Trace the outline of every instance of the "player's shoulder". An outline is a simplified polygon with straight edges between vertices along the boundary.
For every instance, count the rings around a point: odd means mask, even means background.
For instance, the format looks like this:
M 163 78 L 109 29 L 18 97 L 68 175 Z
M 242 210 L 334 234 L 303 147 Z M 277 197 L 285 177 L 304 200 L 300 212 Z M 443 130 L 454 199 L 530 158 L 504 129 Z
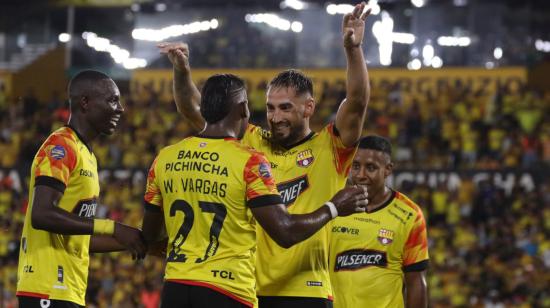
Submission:
M 73 155 L 72 153 L 77 152 L 77 137 L 73 131 L 68 127 L 61 127 L 55 131 L 50 134 L 43 143 L 40 148 L 38 152 L 47 152 L 47 154 L 57 159 L 61 159 L 66 155 Z
M 59 128 L 53 132 L 49 135 L 45 142 L 45 144 L 59 143 L 67 143 L 68 145 L 75 146 L 77 142 L 78 139 L 76 133 L 71 128 L 67 126 L 64 126 Z
M 245 138 L 249 136 L 254 136 L 263 140 L 270 140 L 271 136 L 271 132 L 259 126 L 249 123 L 246 129 L 245 134 Z
M 238 141 L 239 140 L 230 140 L 232 141 L 228 141 L 231 145 L 235 147 L 236 150 L 248 157 L 250 157 L 266 159 L 264 153 L 248 145 Z
M 413 215 L 418 216 L 423 216 L 421 207 L 418 204 L 412 200 L 406 195 L 396 190 L 395 195 L 395 204 L 400 207 L 408 211 L 412 211 Z

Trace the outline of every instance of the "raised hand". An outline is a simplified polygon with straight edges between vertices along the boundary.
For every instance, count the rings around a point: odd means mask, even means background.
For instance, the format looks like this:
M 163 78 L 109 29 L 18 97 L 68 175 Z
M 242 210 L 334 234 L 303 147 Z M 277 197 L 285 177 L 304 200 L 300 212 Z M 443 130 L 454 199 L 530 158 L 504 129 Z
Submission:
M 352 12 L 345 15 L 343 19 L 342 28 L 344 43 L 344 47 L 348 48 L 360 46 L 363 40 L 364 34 L 365 22 L 366 18 L 370 15 L 371 9 L 368 9 L 364 14 L 363 12 L 367 3 L 363 2 L 359 4 L 357 4 Z
M 338 216 L 348 216 L 352 214 L 357 213 L 365 212 L 368 202 L 367 198 L 368 194 L 364 186 L 351 186 L 343 189 L 338 192 L 330 201 L 334 204 L 338 212 Z
M 190 70 L 189 57 L 189 48 L 187 44 L 182 42 L 172 43 L 167 43 L 163 42 L 163 43 L 156 44 L 161 54 L 166 54 L 174 67 L 176 69 L 183 72 L 187 72 Z

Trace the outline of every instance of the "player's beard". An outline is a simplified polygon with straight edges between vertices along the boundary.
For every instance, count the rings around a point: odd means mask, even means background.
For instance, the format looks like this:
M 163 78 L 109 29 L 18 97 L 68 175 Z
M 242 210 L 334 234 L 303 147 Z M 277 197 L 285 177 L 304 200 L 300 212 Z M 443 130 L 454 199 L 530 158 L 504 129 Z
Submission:
M 271 136 L 272 142 L 283 147 L 287 147 L 299 142 L 303 138 L 301 135 L 304 129 L 304 124 L 301 123 L 292 125 L 294 124 L 289 123 L 287 127 L 289 131 L 286 136 L 276 133 L 275 125 L 271 124 L 270 126 Z

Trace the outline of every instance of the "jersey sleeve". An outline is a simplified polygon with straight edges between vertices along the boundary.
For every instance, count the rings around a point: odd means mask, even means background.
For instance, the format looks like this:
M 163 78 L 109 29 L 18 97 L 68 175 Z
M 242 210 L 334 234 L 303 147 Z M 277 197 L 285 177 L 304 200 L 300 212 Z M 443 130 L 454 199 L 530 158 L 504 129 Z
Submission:
M 158 157 L 156 157 L 149 170 L 147 180 L 146 189 L 144 197 L 145 207 L 146 210 L 158 211 L 162 211 L 162 197 L 160 189 L 158 185 L 158 182 L 156 174 L 156 168 Z
M 347 177 L 350 170 L 353 159 L 357 149 L 357 146 L 346 147 L 343 143 L 340 136 L 338 131 L 336 128 L 334 123 L 330 123 L 325 129 L 327 130 L 330 136 L 331 140 L 334 158 L 335 165 L 336 169 L 339 174 Z
M 35 158 L 35 167 L 34 171 L 35 185 L 43 185 L 51 187 L 63 193 L 69 182 L 71 173 L 75 170 L 77 163 L 77 152 L 76 143 L 67 137 L 55 134 L 57 135 L 52 135 L 47 139 L 39 150 Z
M 426 223 L 423 215 L 420 209 L 418 209 L 418 214 L 410 231 L 404 248 L 403 263 L 403 271 L 405 272 L 424 271 L 428 266 L 428 247 Z
M 262 140 L 270 138 L 268 137 L 269 133 L 258 126 L 252 124 L 248 124 L 248 125 L 241 141 L 241 143 L 250 147 L 257 149 L 259 149 L 260 143 L 261 145 Z
M 271 167 L 265 156 L 257 152 L 253 152 L 251 156 L 248 160 L 245 166 L 243 175 L 246 186 L 246 202 L 248 207 L 257 207 L 276 204 L 283 204 L 282 200 L 277 190 L 276 184 L 272 174 Z

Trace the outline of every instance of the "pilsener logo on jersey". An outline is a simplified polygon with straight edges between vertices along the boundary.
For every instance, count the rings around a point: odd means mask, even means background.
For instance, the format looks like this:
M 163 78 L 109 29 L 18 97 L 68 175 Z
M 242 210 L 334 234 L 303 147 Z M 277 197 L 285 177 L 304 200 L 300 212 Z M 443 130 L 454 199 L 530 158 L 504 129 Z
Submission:
M 356 270 L 371 266 L 386 267 L 387 265 L 387 259 L 386 252 L 379 251 L 373 250 L 362 250 L 356 249 L 354 250 L 349 250 L 341 253 L 336 256 L 336 262 L 335 266 L 334 271 L 352 270 Z
M 279 192 L 283 200 L 283 203 L 287 206 L 291 205 L 296 200 L 299 195 L 309 188 L 309 183 L 307 175 L 303 175 L 303 176 L 296 178 L 286 182 L 281 183 L 277 185 L 277 189 Z
M 72 213 L 79 215 L 81 217 L 94 217 L 96 213 L 97 205 L 97 199 L 95 196 L 94 198 L 82 200 L 79 201 L 73 210 Z

